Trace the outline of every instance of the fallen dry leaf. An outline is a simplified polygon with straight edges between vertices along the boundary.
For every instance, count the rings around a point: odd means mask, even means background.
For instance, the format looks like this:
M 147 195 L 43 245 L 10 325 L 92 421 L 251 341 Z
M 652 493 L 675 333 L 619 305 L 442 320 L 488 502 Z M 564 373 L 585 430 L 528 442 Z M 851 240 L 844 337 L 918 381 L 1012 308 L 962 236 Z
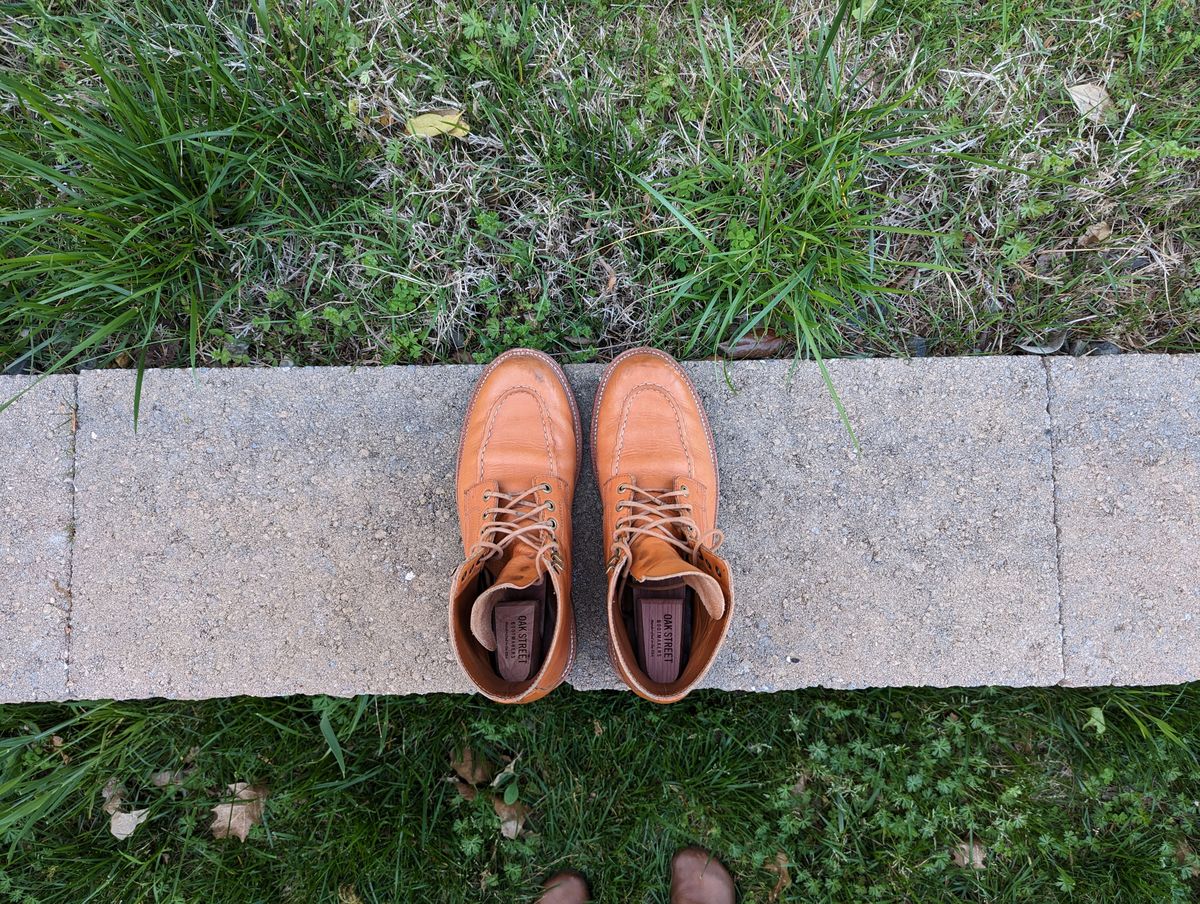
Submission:
M 210 827 L 214 838 L 237 837 L 240 841 L 245 842 L 252 827 L 261 823 L 268 790 L 265 786 L 256 786 L 241 782 L 228 785 L 228 791 L 236 800 L 219 804 L 211 809 L 215 817 Z
M 70 755 L 64 751 L 65 740 L 59 735 L 54 735 L 51 739 L 51 744 L 52 748 L 60 757 L 64 764 L 69 764 L 71 760 Z
M 1177 864 L 1185 870 L 1189 878 L 1195 878 L 1200 877 L 1200 866 L 1188 865 L 1195 863 L 1195 853 L 1187 841 L 1181 838 L 1176 844 L 1175 853 L 1175 857 Z
M 405 125 L 405 132 L 411 136 L 428 138 L 444 135 L 460 138 L 470 133 L 469 126 L 464 117 L 463 110 L 446 109 L 416 116 L 408 119 Z
M 778 901 L 783 891 L 791 885 L 791 880 L 788 868 L 788 858 L 784 852 L 777 852 L 774 861 L 764 865 L 764 870 L 777 876 L 775 885 L 769 893 L 767 900 L 772 904 Z
M 515 779 L 515 767 L 520 755 L 520 753 L 505 765 L 504 769 L 493 778 L 491 782 L 491 787 L 498 788 L 507 782 Z
M 1102 123 L 1110 111 L 1114 110 L 1114 105 L 1104 85 L 1091 82 L 1068 86 L 1067 90 L 1080 115 L 1095 123 Z
M 151 775 L 151 784 L 155 787 L 161 788 L 169 786 L 177 786 L 182 785 L 185 778 L 196 770 L 194 766 L 187 766 L 174 770 L 162 770 Z
M 756 330 L 746 334 L 735 341 L 721 343 L 718 348 L 720 353 L 733 360 L 763 359 L 780 356 L 788 344 L 788 340 L 769 330 Z
M 1097 223 L 1092 224 L 1078 240 L 1079 246 L 1086 248 L 1095 246 L 1100 244 L 1107 240 L 1112 234 L 1112 229 L 1109 223 L 1102 221 Z
M 598 258 L 598 263 L 605 271 L 607 275 L 607 279 L 605 287 L 601 294 L 604 295 L 612 295 L 617 285 L 617 275 L 615 269 L 602 258 Z
M 468 801 L 473 801 L 477 795 L 477 789 L 472 785 L 464 781 L 456 779 L 448 779 L 454 786 L 459 795 Z
M 518 838 L 524 828 L 524 824 L 529 812 L 528 808 L 519 802 L 511 804 L 506 804 L 500 796 L 493 797 L 493 807 L 500 821 L 500 830 L 503 837 L 511 840 Z
M 452 755 L 451 766 L 461 779 L 468 784 L 476 786 L 489 784 L 495 773 L 495 766 L 469 746 L 465 746 Z
M 1067 330 L 1059 329 L 1047 333 L 1044 338 L 1026 337 L 1016 343 L 1017 347 L 1030 354 L 1041 355 L 1050 355 L 1059 351 L 1064 345 L 1067 335 Z
M 110 819 L 110 833 L 119 840 L 124 840 L 133 834 L 137 827 L 145 821 L 148 813 L 148 809 L 140 809 L 127 812 L 112 812 Z
M 964 842 L 956 845 L 952 852 L 953 862 L 960 867 L 981 870 L 985 868 L 985 861 L 987 854 L 986 849 L 975 840 L 968 843 Z
M 111 777 L 101 791 L 101 796 L 104 801 L 103 808 L 105 813 L 111 815 L 118 811 L 123 801 L 126 790 L 116 777 Z

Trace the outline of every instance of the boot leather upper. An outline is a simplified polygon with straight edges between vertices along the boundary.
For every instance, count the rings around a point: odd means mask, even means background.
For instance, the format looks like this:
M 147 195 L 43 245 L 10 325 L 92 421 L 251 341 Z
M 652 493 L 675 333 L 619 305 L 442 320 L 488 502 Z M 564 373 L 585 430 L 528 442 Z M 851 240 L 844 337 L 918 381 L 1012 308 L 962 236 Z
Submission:
M 450 637 L 455 653 L 466 674 L 484 695 L 501 702 L 529 702 L 545 695 L 562 681 L 575 655 L 574 617 L 571 602 L 571 508 L 581 451 L 577 411 L 563 372 L 546 354 L 520 348 L 501 355 L 482 373 L 467 411 L 461 436 L 457 473 L 457 501 L 465 558 L 453 580 L 450 603 Z M 539 580 L 549 582 L 554 598 L 552 640 L 539 670 L 527 681 L 506 681 L 498 675 L 490 657 L 496 643 L 491 631 L 488 606 L 492 598 L 502 598 L 506 590 L 535 586 Z M 528 537 L 532 544 L 516 537 L 501 554 L 481 543 L 498 493 L 510 497 L 524 495 L 524 506 L 544 508 L 537 520 L 553 521 L 554 554 L 538 556 L 537 548 L 548 535 L 539 531 Z
M 670 904 L 735 904 L 736 890 L 732 877 L 722 864 L 701 848 L 689 847 L 676 852 L 671 862 L 671 881 Z
M 673 702 L 683 697 L 708 671 L 730 624 L 733 598 L 727 565 L 713 550 L 717 513 L 718 473 L 715 450 L 702 404 L 689 378 L 671 356 L 654 349 L 635 349 L 617 358 L 603 376 L 593 412 L 592 453 L 602 501 L 606 561 L 608 565 L 607 607 L 610 651 L 617 673 L 640 695 L 656 702 Z M 667 683 L 652 682 L 639 665 L 620 609 L 624 582 L 681 577 L 697 598 L 690 656 L 677 681 Z M 634 536 L 626 553 L 617 542 L 617 528 L 632 502 L 647 502 L 646 492 L 686 504 L 695 529 L 678 535 L 690 547 L 686 552 L 653 536 Z

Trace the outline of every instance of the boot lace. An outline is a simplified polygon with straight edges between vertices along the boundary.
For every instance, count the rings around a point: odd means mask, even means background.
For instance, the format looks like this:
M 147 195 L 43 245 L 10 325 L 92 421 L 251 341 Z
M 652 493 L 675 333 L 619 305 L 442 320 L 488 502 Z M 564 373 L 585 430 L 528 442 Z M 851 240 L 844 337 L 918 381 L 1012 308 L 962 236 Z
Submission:
M 638 536 L 650 536 L 664 541 L 694 557 L 703 545 L 714 551 L 723 543 L 724 535 L 718 528 L 701 535 L 692 514 L 693 506 L 686 501 L 690 488 L 681 484 L 679 489 L 662 492 L 654 492 L 643 489 L 630 482 L 618 486 L 618 492 L 630 492 L 631 497 L 616 504 L 617 512 L 628 512 L 617 519 L 614 526 L 613 557 L 610 563 L 610 568 L 623 558 L 627 560 L 632 558 L 631 546 Z
M 516 495 L 487 490 L 483 495 L 484 500 L 495 503 L 483 511 L 484 522 L 479 536 L 470 553 L 485 551 L 484 561 L 502 555 L 518 541 L 536 552 L 536 563 L 540 569 L 552 564 L 556 569 L 561 568 L 562 561 L 555 533 L 559 524 L 555 517 L 545 518 L 546 513 L 556 511 L 554 502 L 548 499 L 538 504 L 536 497 L 537 492 L 549 493 L 553 488 L 544 482 Z

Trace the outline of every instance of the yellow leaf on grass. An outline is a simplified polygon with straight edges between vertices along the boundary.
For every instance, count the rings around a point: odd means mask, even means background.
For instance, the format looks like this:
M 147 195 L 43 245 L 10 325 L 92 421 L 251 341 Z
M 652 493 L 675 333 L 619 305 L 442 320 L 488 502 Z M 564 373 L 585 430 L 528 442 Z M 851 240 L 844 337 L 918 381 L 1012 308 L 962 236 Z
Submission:
M 863 0 L 851 12 L 852 17 L 859 23 L 864 23 L 871 17 L 878 3 L 878 0 Z
M 419 115 L 408 119 L 405 126 L 405 132 L 411 136 L 428 138 L 443 135 L 459 138 L 466 136 L 470 130 L 462 110 L 447 109 Z
M 1114 105 L 1104 85 L 1097 83 L 1081 83 L 1067 88 L 1069 94 L 1081 116 L 1086 118 L 1093 122 L 1102 123 L 1110 111 L 1114 110 Z

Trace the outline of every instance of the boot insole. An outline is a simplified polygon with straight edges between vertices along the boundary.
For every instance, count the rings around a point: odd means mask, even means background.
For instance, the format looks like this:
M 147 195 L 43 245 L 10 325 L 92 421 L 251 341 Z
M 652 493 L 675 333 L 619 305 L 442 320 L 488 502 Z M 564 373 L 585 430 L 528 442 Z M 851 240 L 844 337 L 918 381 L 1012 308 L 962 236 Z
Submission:
M 686 656 L 685 645 L 690 635 L 690 611 L 689 590 L 682 580 L 649 581 L 632 586 L 635 651 L 639 664 L 652 682 L 669 683 L 677 680 L 683 668 Z
M 496 640 L 495 656 L 497 671 L 503 679 L 516 682 L 529 680 L 537 671 L 540 666 L 542 657 L 542 633 L 545 605 L 545 600 L 541 598 L 529 599 L 515 599 L 497 603 L 493 610 L 493 624 Z

